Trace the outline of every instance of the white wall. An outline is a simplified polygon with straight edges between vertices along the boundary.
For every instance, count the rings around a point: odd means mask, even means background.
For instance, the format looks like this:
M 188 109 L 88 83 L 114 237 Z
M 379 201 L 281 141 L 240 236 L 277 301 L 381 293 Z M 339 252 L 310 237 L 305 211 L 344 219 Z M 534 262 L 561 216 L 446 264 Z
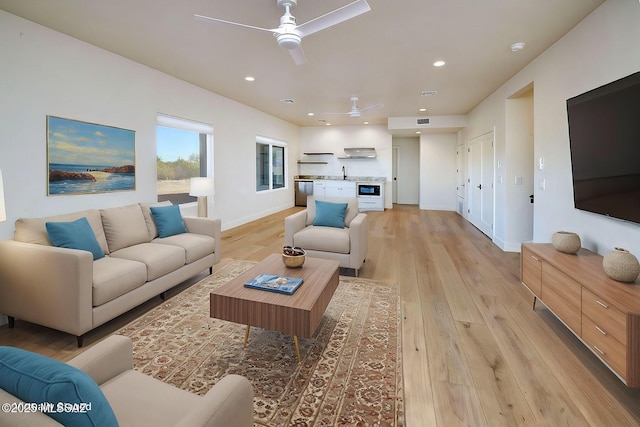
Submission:
M 394 137 L 392 140 L 393 148 L 398 147 L 398 162 L 396 174 L 397 178 L 397 189 L 396 200 L 398 204 L 419 204 L 420 192 L 420 139 L 417 137 Z
M 293 205 L 293 188 L 262 194 L 255 194 L 255 138 L 257 134 L 289 142 L 289 178 L 296 174 L 299 142 L 299 128 L 291 124 L 144 66 L 4 12 L 0 10 L 0 118 L 0 167 L 3 171 L 8 220 L 0 225 L 0 239 L 12 238 L 15 220 L 19 217 L 35 217 L 75 211 L 83 209 L 115 206 L 142 201 L 156 201 L 156 159 L 155 138 L 156 116 L 159 112 L 214 125 L 214 166 L 216 186 L 214 210 L 210 215 L 222 219 L 223 228 L 228 228 Z M 106 194 L 63 196 L 47 196 L 46 115 L 50 115 L 136 130 L 136 191 Z
M 640 252 L 640 225 L 621 222 L 574 209 L 566 104 L 567 99 L 640 70 L 640 4 L 637 0 L 609 0 L 468 114 L 468 128 L 462 131 L 463 140 L 484 133 L 496 126 L 496 161 L 508 162 L 505 137 L 505 100 L 533 82 L 535 88 L 534 105 L 534 158 L 544 157 L 545 167 L 543 171 L 535 170 L 534 183 L 545 180 L 547 189 L 541 191 L 535 184 L 534 229 L 534 241 L 549 242 L 553 232 L 560 230 L 575 231 L 582 237 L 583 246 L 603 254 L 618 246 L 625 247 L 638 256 Z M 498 186 L 496 190 L 496 222 L 505 223 L 509 210 L 509 200 L 506 188 Z M 509 236 L 497 236 L 508 243 Z
M 456 185 L 456 148 L 458 139 L 456 134 L 423 134 L 420 138 L 420 201 L 419 205 L 420 209 L 441 210 L 455 211 L 457 202 Z
M 342 169 L 344 165 L 348 177 L 386 177 L 385 194 L 385 208 L 392 208 L 392 188 L 391 184 L 392 172 L 392 137 L 383 125 L 364 125 L 362 126 L 339 126 L 305 127 L 300 129 L 300 153 L 309 152 L 328 152 L 334 154 L 330 156 L 305 156 L 301 155 L 301 159 L 308 161 L 327 161 L 327 164 L 318 165 L 308 164 L 298 165 L 298 175 L 342 176 Z M 338 159 L 345 156 L 344 148 L 355 148 L 372 147 L 376 149 L 377 159 Z

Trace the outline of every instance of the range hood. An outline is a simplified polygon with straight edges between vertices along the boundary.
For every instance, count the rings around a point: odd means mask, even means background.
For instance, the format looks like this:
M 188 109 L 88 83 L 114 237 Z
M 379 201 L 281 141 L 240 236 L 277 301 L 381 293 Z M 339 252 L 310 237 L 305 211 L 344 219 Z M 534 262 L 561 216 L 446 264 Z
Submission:
M 372 158 L 376 158 L 377 156 L 375 148 L 364 148 L 358 147 L 356 148 L 344 148 L 345 155 L 346 156 L 342 158 L 351 159 L 359 159 Z

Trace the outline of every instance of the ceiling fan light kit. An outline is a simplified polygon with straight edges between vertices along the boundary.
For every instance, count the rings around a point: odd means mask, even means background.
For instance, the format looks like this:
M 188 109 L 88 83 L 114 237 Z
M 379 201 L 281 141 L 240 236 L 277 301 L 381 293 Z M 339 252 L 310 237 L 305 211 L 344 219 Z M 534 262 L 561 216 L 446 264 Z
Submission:
M 194 14 L 195 18 L 238 26 L 255 30 L 270 32 L 275 36 L 279 46 L 289 51 L 289 52 L 296 65 L 306 64 L 307 60 L 301 46 L 302 39 L 306 36 L 325 29 L 355 17 L 370 10 L 370 7 L 366 0 L 357 0 L 344 6 L 297 26 L 295 17 L 291 14 L 290 9 L 298 4 L 298 0 L 276 0 L 277 6 L 286 9 L 283 15 L 280 19 L 280 24 L 278 28 L 269 29 L 243 24 L 202 15 Z

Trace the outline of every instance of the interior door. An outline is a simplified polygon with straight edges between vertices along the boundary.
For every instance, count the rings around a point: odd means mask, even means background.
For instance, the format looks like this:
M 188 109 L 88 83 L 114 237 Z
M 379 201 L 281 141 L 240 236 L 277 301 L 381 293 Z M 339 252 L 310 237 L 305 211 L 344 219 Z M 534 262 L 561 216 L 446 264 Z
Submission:
M 493 236 L 494 198 L 494 187 L 493 183 L 494 171 L 494 134 L 492 132 L 470 140 L 468 148 L 468 180 L 467 184 L 468 198 L 468 215 L 470 222 L 491 238 Z
M 397 180 L 398 171 L 399 151 L 398 147 L 393 147 L 392 152 L 392 203 L 397 204 L 398 185 Z

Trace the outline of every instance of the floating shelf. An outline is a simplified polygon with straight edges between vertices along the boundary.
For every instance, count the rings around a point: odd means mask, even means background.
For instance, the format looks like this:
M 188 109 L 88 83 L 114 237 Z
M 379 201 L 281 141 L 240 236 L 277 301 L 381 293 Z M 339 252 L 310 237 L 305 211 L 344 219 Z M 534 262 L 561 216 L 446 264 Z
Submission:
M 300 160 L 296 162 L 299 164 L 328 164 L 328 162 L 316 161 L 300 161 Z
M 335 153 L 325 152 L 305 152 L 304 155 L 332 155 Z

